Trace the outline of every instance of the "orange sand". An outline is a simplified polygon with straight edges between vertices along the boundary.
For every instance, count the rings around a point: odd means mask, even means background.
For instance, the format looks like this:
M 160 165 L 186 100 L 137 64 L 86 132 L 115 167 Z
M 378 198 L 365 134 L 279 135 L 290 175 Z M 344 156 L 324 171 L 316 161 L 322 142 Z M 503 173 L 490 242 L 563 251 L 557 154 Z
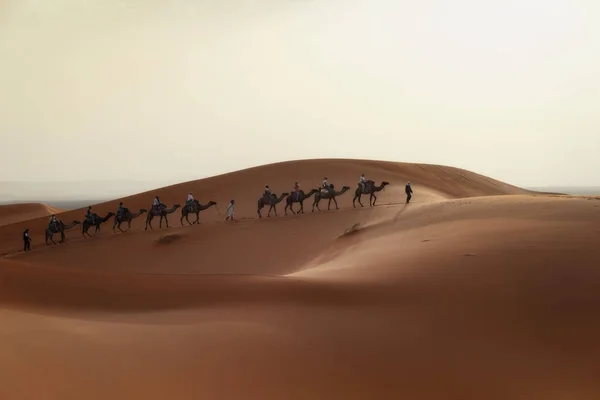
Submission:
M 270 165 L 157 190 L 165 204 L 183 203 L 190 188 L 203 204 L 214 199 L 219 205 L 200 213 L 201 225 L 180 227 L 180 210 L 170 215 L 171 228 L 143 231 L 145 215 L 133 221 L 131 232 L 113 235 L 110 220 L 95 238 L 82 239 L 79 227 L 68 231 L 66 244 L 45 247 L 42 240 L 47 217 L 0 227 L 4 257 L 0 261 L 0 398 L 89 399 L 333 399 L 533 399 L 600 399 L 600 384 L 597 379 L 600 293 L 600 199 L 536 194 L 467 171 L 437 166 L 349 160 L 314 160 Z M 296 179 L 306 189 L 318 185 L 325 174 L 337 186 L 348 185 L 353 189 L 337 199 L 341 209 L 311 213 L 311 199 L 304 204 L 306 214 L 283 216 L 284 203 L 278 204 L 278 217 L 256 219 L 256 202 L 265 183 L 277 192 L 288 191 Z M 353 192 L 361 171 L 378 182 L 389 181 L 376 206 L 352 209 Z M 130 209 L 149 208 L 155 191 L 123 199 Z M 17 252 L 21 230 L 29 225 L 35 242 L 31 253 Z M 224 224 L 224 211 L 230 198 L 236 199 L 238 221 Z M 403 192 L 407 180 L 413 181 L 414 201 L 405 206 Z M 118 201 L 93 206 L 99 214 L 114 210 Z M 83 209 L 62 214 L 62 220 L 83 219 Z
M 39 203 L 24 203 L 22 204 L 0 205 L 0 226 L 13 224 L 19 222 L 27 221 L 42 217 L 48 217 L 53 214 L 58 214 L 64 212 L 64 210 Z

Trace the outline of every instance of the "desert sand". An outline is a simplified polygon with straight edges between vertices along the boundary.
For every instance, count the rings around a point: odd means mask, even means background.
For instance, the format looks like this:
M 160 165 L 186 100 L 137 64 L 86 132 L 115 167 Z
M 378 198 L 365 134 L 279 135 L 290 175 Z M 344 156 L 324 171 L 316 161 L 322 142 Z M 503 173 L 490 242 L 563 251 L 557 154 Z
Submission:
M 53 214 L 58 214 L 66 211 L 61 209 L 44 204 L 38 203 L 24 203 L 20 204 L 0 205 L 0 226 L 13 224 L 19 222 L 27 221 L 42 217 L 48 217 Z
M 43 245 L 47 216 L 16 222 L 0 217 L 0 230 L 0 399 L 464 399 L 600 399 L 598 338 L 600 334 L 600 198 L 535 193 L 464 170 L 440 166 L 352 160 L 308 160 L 269 165 L 164 188 L 121 199 L 133 211 L 149 207 L 156 193 L 166 205 L 184 204 L 189 189 L 202 204 L 214 199 L 218 205 L 200 213 L 201 225 L 180 226 L 180 209 L 169 216 L 170 228 L 159 229 L 155 218 L 152 230 L 144 231 L 145 214 L 133 221 L 131 231 L 114 234 L 109 220 L 93 238 L 83 239 L 80 227 L 71 228 L 63 245 Z M 339 189 L 345 184 L 352 189 L 338 198 L 340 210 L 328 210 L 324 201 L 320 211 L 311 212 L 312 200 L 304 202 L 305 215 L 283 215 L 284 202 L 277 206 L 279 217 L 256 219 L 256 203 L 266 183 L 277 193 L 290 192 L 295 180 L 307 191 L 319 185 L 324 175 Z M 360 172 L 377 182 L 391 182 L 378 196 L 377 206 L 352 207 L 352 197 Z M 21 253 L 20 234 L 29 227 L 34 241 L 32 252 Z M 224 222 L 224 211 L 230 199 L 236 199 L 236 222 Z M 120 199 L 92 206 L 99 215 L 114 211 Z M 83 220 L 84 209 L 60 213 L 62 221 Z M 404 204 L 404 184 L 411 180 L 415 193 L 410 205 Z

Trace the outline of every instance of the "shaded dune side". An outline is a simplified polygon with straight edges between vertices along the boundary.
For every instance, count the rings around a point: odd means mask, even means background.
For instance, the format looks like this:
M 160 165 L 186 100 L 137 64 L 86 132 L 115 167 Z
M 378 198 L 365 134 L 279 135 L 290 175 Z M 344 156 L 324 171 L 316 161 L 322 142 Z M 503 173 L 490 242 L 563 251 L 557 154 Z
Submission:
M 416 192 L 415 201 L 476 196 L 534 193 L 463 169 L 434 165 L 361 160 L 326 159 L 322 160 L 306 160 L 285 162 L 256 167 L 208 178 L 165 187 L 115 200 L 94 205 L 94 211 L 101 215 L 114 211 L 121 200 L 133 211 L 150 208 L 153 196 L 159 194 L 163 202 L 170 206 L 177 204 L 183 205 L 188 191 L 192 190 L 203 205 L 213 199 L 219 206 L 201 212 L 202 221 L 221 221 L 226 207 L 230 199 L 236 199 L 236 214 L 238 218 L 256 218 L 256 202 L 261 194 L 265 184 L 269 184 L 275 193 L 290 192 L 294 182 L 298 180 L 305 191 L 318 187 L 325 175 L 338 189 L 345 185 L 352 188 L 338 199 L 340 207 L 351 207 L 353 194 L 361 172 L 378 183 L 385 180 L 392 184 L 378 194 L 380 204 L 404 201 L 404 183 L 412 181 Z M 18 240 L 23 229 L 29 228 L 34 236 L 43 239 L 43 232 L 47 225 L 47 218 L 37 218 L 25 222 L 21 222 L 0 228 L 0 239 L 3 243 L 3 248 L 20 247 Z M 64 221 L 82 220 L 85 208 L 60 213 L 60 218 Z M 181 213 L 179 209 L 168 218 L 172 225 L 178 226 Z M 135 230 L 144 226 L 145 216 L 141 216 L 131 224 Z M 76 227 L 66 235 L 71 238 L 80 229 Z M 305 211 L 310 211 L 312 200 L 305 202 Z M 284 202 L 278 205 L 279 214 L 283 214 Z M 105 231 L 110 229 L 111 221 L 103 226 Z M 368 196 L 363 196 L 363 203 L 368 206 Z M 158 219 L 152 223 L 158 228 Z
M 572 306 L 582 303 L 597 304 L 600 278 L 600 250 L 596 245 L 600 232 L 600 210 L 595 201 L 524 196 L 495 197 L 454 200 L 418 206 L 395 218 L 402 206 L 382 208 L 379 213 L 362 219 L 364 228 L 349 236 L 337 236 L 362 217 L 348 217 L 349 212 L 329 213 L 327 223 L 321 223 L 317 217 L 274 220 L 269 224 L 251 224 L 247 230 L 229 230 L 226 237 L 217 233 L 201 248 L 212 249 L 225 240 L 240 244 L 227 254 L 219 251 L 199 251 L 199 246 L 192 245 L 194 237 L 203 237 L 219 225 L 189 231 L 179 240 L 161 246 L 141 233 L 110 240 L 100 240 L 77 251 L 62 245 L 47 252 L 45 257 L 17 257 L 0 261 L 0 301 L 6 305 L 30 307 L 88 308 L 99 310 L 149 310 L 196 307 L 239 302 L 250 305 L 260 303 L 345 306 L 394 305 L 413 303 L 445 303 L 510 304 L 521 301 L 538 304 L 553 303 Z M 258 242 L 243 245 L 247 239 L 269 226 L 282 226 L 287 222 L 303 238 L 316 229 L 327 227 L 316 244 L 298 243 L 287 236 L 261 251 L 256 251 Z M 118 253 L 127 249 L 133 255 L 123 260 Z
M 20 204 L 0 205 L 0 226 L 4 226 L 26 221 L 47 217 L 53 214 L 58 214 L 64 212 L 64 210 L 46 205 L 41 203 L 24 203 Z

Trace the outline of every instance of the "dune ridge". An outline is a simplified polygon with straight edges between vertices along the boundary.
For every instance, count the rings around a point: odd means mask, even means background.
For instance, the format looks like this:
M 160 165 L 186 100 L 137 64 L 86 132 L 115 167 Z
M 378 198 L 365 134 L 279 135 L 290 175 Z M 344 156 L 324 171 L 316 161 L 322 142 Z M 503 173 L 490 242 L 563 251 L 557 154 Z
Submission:
M 600 198 L 550 195 L 531 192 L 463 170 L 437 166 L 356 160 L 310 160 L 268 165 L 160 189 L 122 199 L 130 209 L 146 208 L 157 191 L 166 204 L 183 203 L 190 188 L 203 204 L 214 199 L 220 206 L 201 212 L 201 225 L 180 227 L 178 213 L 169 219 L 173 227 L 143 231 L 143 216 L 134 221 L 131 232 L 114 235 L 109 222 L 96 237 L 83 239 L 78 228 L 68 231 L 65 245 L 38 246 L 28 253 L 6 253 L 0 262 L 0 336 L 0 398 L 107 398 L 186 399 L 205 398 L 316 399 L 416 398 L 420 399 L 599 398 L 600 389 L 595 372 L 600 356 L 595 344 L 600 333 L 597 311 L 600 306 Z M 310 212 L 311 202 L 305 203 L 305 214 L 283 216 L 283 204 L 278 207 L 279 218 L 256 219 L 256 202 L 265 183 L 279 193 L 298 180 L 304 189 L 319 184 L 324 175 L 334 184 L 354 187 L 362 172 L 375 181 L 390 181 L 375 207 L 353 208 L 351 192 L 339 197 L 340 210 Z M 48 220 L 42 218 L 0 227 L 0 236 L 6 244 L 23 227 L 43 228 Z M 230 197 L 236 198 L 238 221 L 224 223 L 223 211 Z M 416 192 L 410 204 L 404 204 L 404 184 L 410 180 Z M 113 211 L 119 199 L 93 206 L 100 213 Z M 63 220 L 82 219 L 83 210 L 62 213 Z M 30 376 L 40 377 L 35 386 L 30 384 Z M 60 361 L 61 368 L 48 368 Z
M 48 217 L 53 214 L 58 214 L 64 212 L 64 210 L 41 203 L 20 203 L 18 204 L 0 205 L 0 226 L 9 225 L 17 223 L 23 223 L 27 221 Z

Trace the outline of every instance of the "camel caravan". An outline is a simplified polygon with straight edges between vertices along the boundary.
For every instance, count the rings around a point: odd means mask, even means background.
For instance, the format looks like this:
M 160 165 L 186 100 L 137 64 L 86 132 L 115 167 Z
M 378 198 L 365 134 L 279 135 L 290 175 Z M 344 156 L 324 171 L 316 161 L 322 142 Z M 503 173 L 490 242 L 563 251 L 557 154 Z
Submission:
M 262 218 L 261 210 L 266 206 L 270 206 L 267 215 L 269 218 L 272 210 L 277 217 L 276 205 L 285 198 L 286 202 L 284 209 L 284 214 L 287 215 L 288 208 L 293 214 L 304 213 L 303 202 L 313 196 L 312 212 L 316 210 L 321 211 L 319 204 L 321 200 L 328 200 L 328 204 L 327 209 L 330 210 L 332 200 L 337 210 L 339 207 L 336 198 L 342 195 L 347 191 L 350 190 L 350 186 L 343 186 L 341 190 L 335 190 L 334 185 L 329 183 L 327 177 L 325 177 L 319 188 L 312 189 L 307 193 L 300 189 L 298 182 L 295 182 L 293 193 L 282 193 L 279 197 L 266 185 L 263 194 L 258 200 L 257 214 L 259 218 Z M 356 200 L 362 208 L 361 195 L 370 195 L 370 206 L 374 206 L 378 197 L 374 194 L 384 189 L 390 183 L 384 181 L 378 187 L 374 181 L 365 179 L 364 174 L 362 174 L 354 195 L 353 202 L 353 207 L 356 207 Z M 300 208 L 297 213 L 293 209 L 293 203 L 299 203 Z
M 210 201 L 206 204 L 201 204 L 190 192 L 183 208 L 177 203 L 170 208 L 162 202 L 157 194 L 150 209 L 141 209 L 137 212 L 133 212 L 127 208 L 120 202 L 116 212 L 109 212 L 103 217 L 93 213 L 89 205 L 83 222 L 73 220 L 69 225 L 57 219 L 55 215 L 51 216 L 48 227 L 45 232 L 46 245 L 57 243 L 53 240 L 53 234 L 60 234 L 60 243 L 65 242 L 65 231 L 78 225 L 82 225 L 82 234 L 83 238 L 94 236 L 89 232 L 92 227 L 94 235 L 99 233 L 102 224 L 113 218 L 113 233 L 119 231 L 124 233 L 131 229 L 131 224 L 133 220 L 146 213 L 145 230 L 153 229 L 152 222 L 154 218 L 159 218 L 159 228 L 162 228 L 163 219 L 167 228 L 169 227 L 168 216 L 181 207 L 180 225 L 184 227 L 184 219 L 188 225 L 200 224 L 199 213 L 218 204 L 214 201 Z M 271 212 L 278 216 L 276 206 L 285 199 L 284 215 L 288 215 L 288 209 L 294 214 L 304 214 L 304 202 L 311 198 L 313 199 L 311 212 L 321 211 L 319 205 L 321 201 L 327 201 L 327 210 L 330 210 L 332 201 L 337 211 L 339 209 L 337 198 L 352 189 L 348 186 L 343 186 L 340 190 L 336 190 L 334 185 L 329 183 L 326 176 L 320 187 L 314 188 L 307 192 L 301 189 L 297 181 L 291 193 L 285 192 L 278 196 L 266 185 L 263 193 L 257 203 L 257 212 L 258 218 L 262 218 L 262 208 L 269 206 L 267 216 L 271 217 Z M 353 207 L 356 208 L 356 201 L 362 208 L 361 196 L 369 195 L 369 206 L 375 206 L 377 199 L 376 193 L 384 189 L 390 183 L 383 181 L 380 185 L 376 185 L 374 181 L 365 179 L 363 174 L 354 192 Z M 234 200 L 231 201 L 227 209 L 226 221 L 234 218 Z M 293 207 L 296 203 L 300 204 L 298 211 L 294 211 Z M 127 223 L 127 231 L 121 228 L 123 223 Z M 190 222 L 189 215 L 195 215 L 195 220 Z

